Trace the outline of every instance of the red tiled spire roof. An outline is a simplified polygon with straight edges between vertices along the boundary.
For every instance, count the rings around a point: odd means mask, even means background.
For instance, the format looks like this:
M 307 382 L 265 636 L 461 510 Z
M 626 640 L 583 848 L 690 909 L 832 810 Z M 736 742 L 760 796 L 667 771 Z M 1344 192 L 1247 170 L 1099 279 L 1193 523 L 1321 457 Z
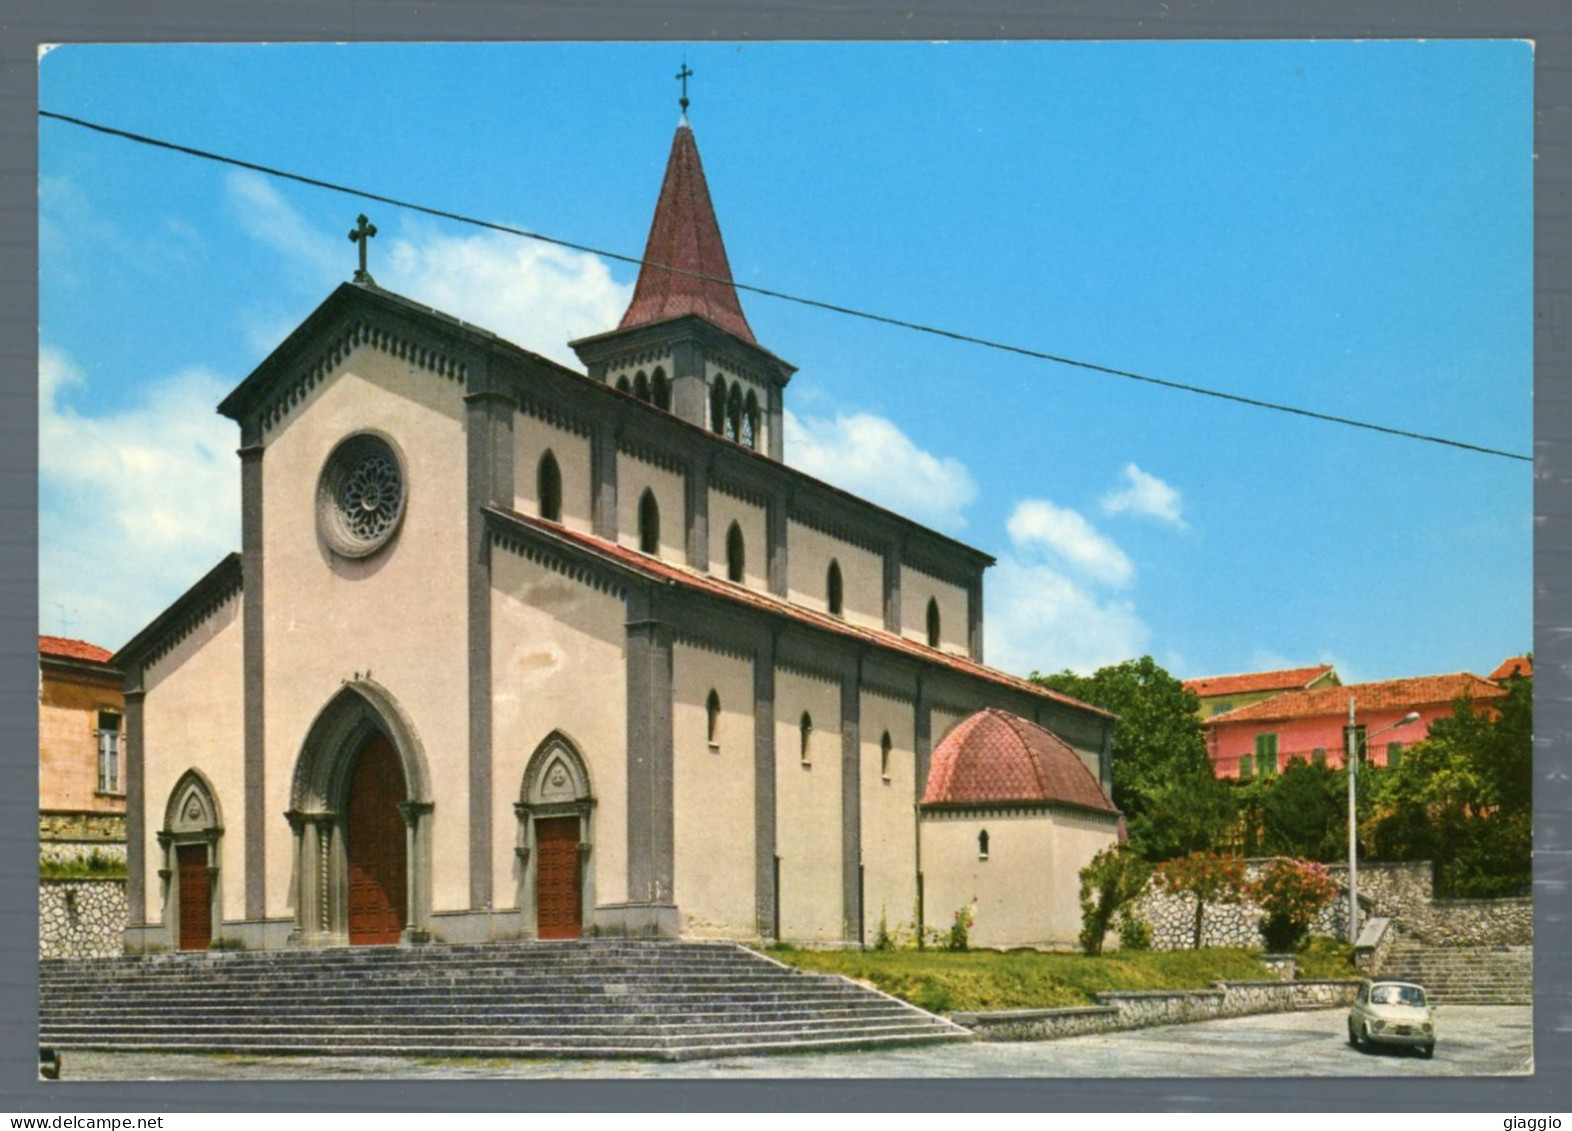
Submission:
M 1287 692 L 1206 720 L 1205 726 L 1213 726 L 1241 721 L 1282 720 L 1331 716 L 1346 717 L 1349 697 L 1353 697 L 1360 712 L 1388 709 L 1403 709 L 1446 704 L 1466 692 L 1477 702 L 1502 698 L 1507 694 L 1502 688 L 1472 673 L 1465 672 Z
M 88 642 L 67 638 L 39 634 L 38 640 L 39 651 L 41 655 L 100 663 L 104 663 L 110 660 L 113 654 L 108 650 Z
M 933 751 L 923 801 L 925 805 L 1053 802 L 1113 813 L 1118 812 L 1084 762 L 1060 737 L 1036 724 L 998 708 L 984 708 L 959 723 Z
M 618 328 L 627 329 L 690 314 L 699 316 L 752 345 L 758 345 L 740 306 L 692 131 L 685 120 L 677 128 L 632 301 Z
M 1316 666 L 1283 670 L 1198 678 L 1183 681 L 1183 686 L 1202 698 L 1222 695 L 1241 694 L 1272 690 L 1300 690 L 1333 670 L 1331 663 Z

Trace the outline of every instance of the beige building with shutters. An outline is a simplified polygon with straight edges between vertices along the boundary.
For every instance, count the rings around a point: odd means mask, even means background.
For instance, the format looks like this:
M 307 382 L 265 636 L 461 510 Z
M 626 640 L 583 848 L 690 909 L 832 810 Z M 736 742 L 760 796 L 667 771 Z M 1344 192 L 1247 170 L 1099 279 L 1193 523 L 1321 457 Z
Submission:
M 977 938 L 1000 945 L 1072 943 L 1076 932 L 1075 872 L 1118 833 L 1110 802 L 1112 717 L 983 664 L 983 578 L 990 556 L 797 471 L 783 461 L 782 412 L 793 367 L 756 342 L 737 298 L 690 127 L 678 127 L 632 303 L 618 327 L 574 343 L 582 373 L 358 278 L 334 291 L 219 407 L 240 428 L 243 544 L 116 655 L 126 674 L 129 948 L 373 944 L 611 935 L 788 940 L 828 945 L 870 943 L 881 917 L 946 926 L 961 905 L 977 903 Z M 1053 736 L 1052 771 L 1025 796 L 968 793 L 962 806 L 926 799 L 935 748 L 984 707 Z

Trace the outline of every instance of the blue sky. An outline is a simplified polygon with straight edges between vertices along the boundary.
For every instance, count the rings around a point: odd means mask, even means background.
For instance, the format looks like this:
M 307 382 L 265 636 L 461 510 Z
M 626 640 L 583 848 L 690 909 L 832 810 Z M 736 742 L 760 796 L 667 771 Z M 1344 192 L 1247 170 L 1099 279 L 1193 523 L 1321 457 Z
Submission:
M 63 47 L 40 61 L 41 107 L 625 254 L 640 254 L 677 117 L 675 71 L 685 55 L 693 71 L 691 117 L 737 280 L 1152 375 L 1522 453 L 1531 452 L 1531 48 L 1523 42 L 1421 42 Z M 1531 465 L 1218 402 L 743 294 L 758 340 L 801 368 L 788 390 L 787 461 L 989 550 L 988 659 L 1011 670 L 1088 669 L 1145 652 L 1185 677 L 1330 660 L 1351 681 L 1490 667 L 1531 645 Z M 237 435 L 212 409 L 356 264 L 346 232 L 363 208 L 379 227 L 370 264 L 378 282 L 574 365 L 566 340 L 612 327 L 631 293 L 632 267 L 266 178 L 45 121 L 40 123 L 40 627 L 117 647 L 239 541 Z

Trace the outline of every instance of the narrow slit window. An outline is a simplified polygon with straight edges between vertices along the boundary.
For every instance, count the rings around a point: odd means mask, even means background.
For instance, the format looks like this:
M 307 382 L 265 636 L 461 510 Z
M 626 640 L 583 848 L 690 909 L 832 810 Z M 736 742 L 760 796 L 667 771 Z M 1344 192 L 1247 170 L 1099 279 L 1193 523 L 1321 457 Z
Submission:
M 537 493 L 540 516 L 548 521 L 561 522 L 561 496 L 562 490 L 560 468 L 552 452 L 548 450 L 541 458 L 537 473 Z
M 980 860 L 987 860 L 989 857 L 989 835 L 985 828 L 978 835 L 978 856 Z
M 711 430 L 718 434 L 724 434 L 726 425 L 726 384 L 724 379 L 717 378 L 712 386 L 710 400 Z
M 646 374 L 641 370 L 635 374 L 633 386 L 634 395 L 638 400 L 648 403 L 651 399 L 651 392 L 649 380 Z
M 741 442 L 742 395 L 740 385 L 734 384 L 731 388 L 726 400 L 726 436 L 733 441 Z
M 747 396 L 744 409 L 744 441 L 748 446 L 757 450 L 762 446 L 760 404 L 756 394 L 750 390 Z
M 640 550 L 646 554 L 658 555 L 660 542 L 660 516 L 658 504 L 652 490 L 646 487 L 640 500 L 638 514 Z
M 892 747 L 892 740 L 889 732 L 885 731 L 882 736 L 880 746 L 881 753 L 880 758 L 880 766 L 881 778 L 888 783 L 890 779 L 890 763 Z
M 739 584 L 744 581 L 745 567 L 745 547 L 743 535 L 737 522 L 733 521 L 728 530 L 726 541 L 727 575 L 728 580 Z
M 844 615 L 843 596 L 843 580 L 841 570 L 837 561 L 832 559 L 827 570 L 826 585 L 826 590 L 828 609 L 831 614 L 838 617 Z
M 653 372 L 651 381 L 653 404 L 662 410 L 669 411 L 671 406 L 671 395 L 670 384 L 663 368 L 657 367 Z
M 707 742 L 712 747 L 718 746 L 721 705 L 717 690 L 712 689 L 708 696 L 706 704 L 707 726 Z
M 930 598 L 927 608 L 926 619 L 927 642 L 929 647 L 937 649 L 940 644 L 940 633 L 941 627 L 939 609 L 935 598 Z
M 810 713 L 804 710 L 799 723 L 800 737 L 800 760 L 803 765 L 808 765 L 811 761 L 811 752 L 810 748 L 813 725 Z

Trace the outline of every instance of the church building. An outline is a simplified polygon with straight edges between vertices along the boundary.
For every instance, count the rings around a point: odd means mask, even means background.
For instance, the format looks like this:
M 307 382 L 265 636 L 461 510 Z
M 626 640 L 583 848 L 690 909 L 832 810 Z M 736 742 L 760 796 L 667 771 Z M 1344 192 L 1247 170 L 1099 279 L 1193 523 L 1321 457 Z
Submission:
M 572 343 L 583 373 L 377 286 L 365 269 L 366 220 L 357 228 L 363 270 L 336 290 L 218 406 L 240 429 L 242 543 L 117 654 L 125 685 L 129 951 L 617 936 L 782 940 L 823 945 L 871 943 L 881 922 L 948 927 L 957 911 L 974 908 L 973 945 L 1071 945 L 1078 931 L 1077 871 L 1119 835 L 1111 800 L 1111 715 L 983 664 L 984 553 L 798 471 L 783 461 L 782 414 L 794 367 L 757 342 L 739 301 L 687 117 L 677 128 L 633 299 L 618 327 Z

